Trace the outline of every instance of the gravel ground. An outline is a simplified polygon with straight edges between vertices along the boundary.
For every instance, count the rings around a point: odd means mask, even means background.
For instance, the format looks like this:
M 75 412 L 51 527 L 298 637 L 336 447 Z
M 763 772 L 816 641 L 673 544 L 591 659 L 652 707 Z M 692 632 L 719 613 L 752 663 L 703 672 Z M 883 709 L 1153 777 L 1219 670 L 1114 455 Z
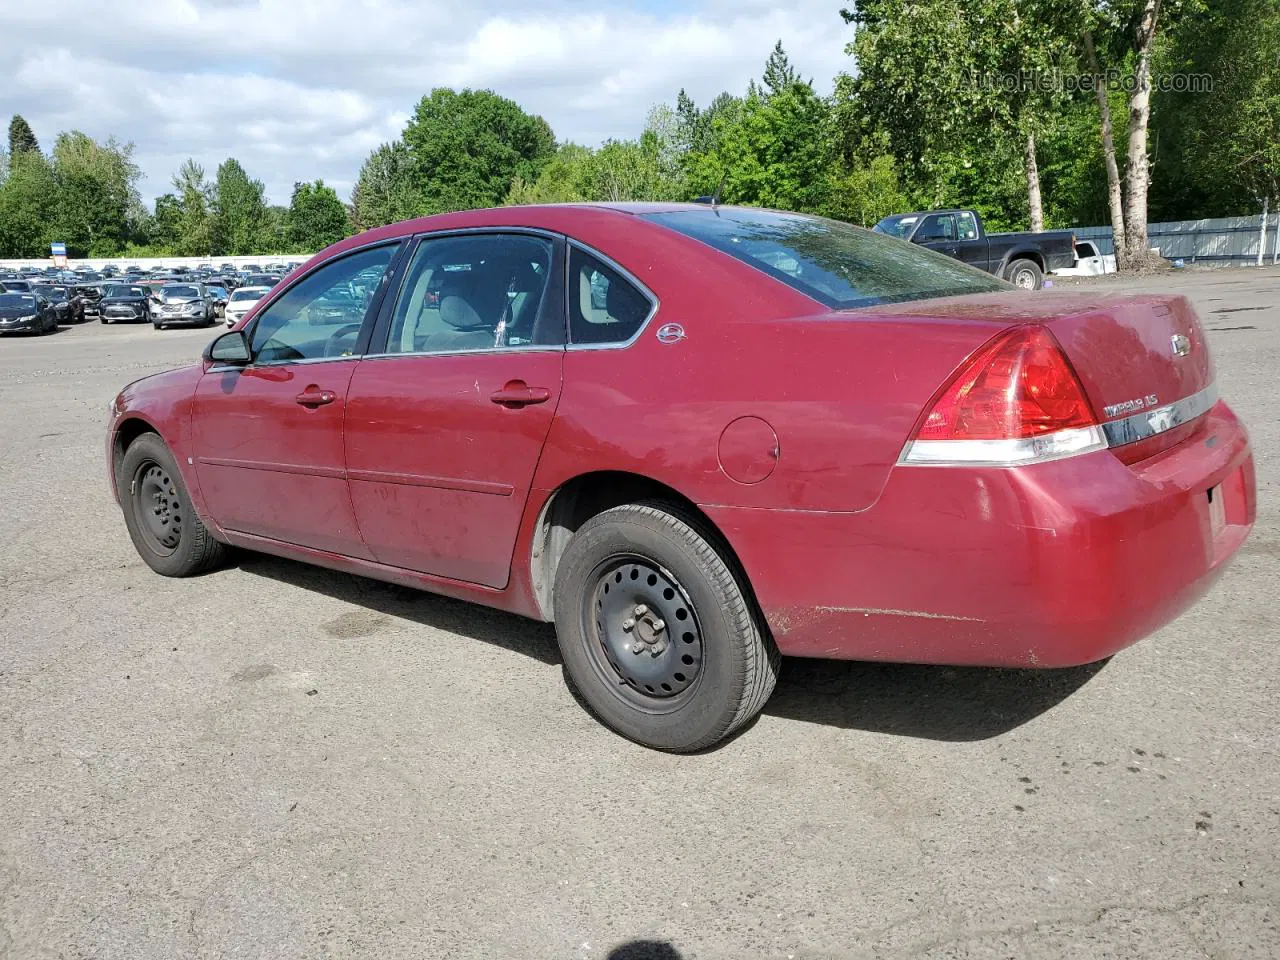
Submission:
M 1260 522 L 1236 563 L 1207 599 L 1174 624 L 1102 666 L 1050 674 L 787 661 L 780 688 L 758 723 L 719 750 L 691 758 L 661 755 L 628 744 L 591 721 L 564 687 L 551 628 L 498 613 L 278 560 L 245 556 L 238 566 L 190 581 L 162 580 L 137 559 L 106 485 L 102 450 L 105 403 L 124 382 L 196 357 L 210 333 L 90 324 L 46 338 L 0 340 L 0 763 L 0 957 L 187 958 L 699 958 L 794 957 L 1135 958 L 1280 956 L 1280 810 L 1277 489 L 1280 271 L 1178 272 L 1108 289 L 1175 289 L 1194 298 L 1211 333 L 1221 387 L 1250 426 L 1259 464 Z

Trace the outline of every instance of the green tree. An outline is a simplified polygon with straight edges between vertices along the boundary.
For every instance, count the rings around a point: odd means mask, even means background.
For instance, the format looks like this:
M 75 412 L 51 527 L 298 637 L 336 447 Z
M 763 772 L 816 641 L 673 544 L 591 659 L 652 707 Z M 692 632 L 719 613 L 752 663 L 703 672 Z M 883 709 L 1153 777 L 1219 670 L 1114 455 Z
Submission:
M 764 90 L 770 96 L 780 93 L 794 83 L 799 82 L 800 77 L 791 65 L 788 57 L 784 50 L 781 40 L 778 40 L 768 59 L 762 78 Z
M 265 187 L 261 181 L 251 178 L 237 160 L 229 158 L 218 167 L 212 190 L 211 249 L 213 254 L 247 255 L 260 252 L 266 219 Z
M 177 214 L 176 236 L 174 240 L 174 252 L 183 256 L 210 256 L 212 252 L 212 220 L 213 190 L 206 180 L 204 168 L 190 157 L 182 164 L 172 181 L 175 191 Z M 156 215 L 159 219 L 159 206 Z
M 0 256 L 30 258 L 48 256 L 50 242 L 59 239 L 52 234 L 57 213 L 57 186 L 52 166 L 40 151 L 21 151 L 11 157 L 9 175 L 0 187 Z
M 691 152 L 686 159 L 688 188 L 696 194 L 711 194 L 723 183 L 722 197 L 729 202 L 758 205 L 798 211 L 819 212 L 826 208 L 832 158 L 828 125 L 830 109 L 807 82 L 796 81 L 766 98 L 754 87 L 745 100 L 718 111 L 711 119 L 707 152 Z
M 292 252 L 305 253 L 315 253 L 349 235 L 351 231 L 348 211 L 333 189 L 318 179 L 311 183 L 295 183 L 286 221 L 286 240 Z
M 402 137 L 412 156 L 416 183 L 419 191 L 418 209 L 424 214 L 501 204 L 516 177 L 527 183 L 533 182 L 555 149 L 555 139 L 549 125 L 540 117 L 528 114 L 515 103 L 487 90 L 457 92 L 447 88 L 437 88 L 421 100 Z
M 1211 216 L 1255 214 L 1262 198 L 1280 199 L 1280 4 L 1275 0 L 1237 0 L 1232 4 L 1210 5 L 1201 16 L 1189 19 L 1174 35 L 1160 64 L 1164 71 L 1212 79 L 1211 90 L 1190 88 L 1174 92 L 1156 92 L 1152 126 L 1160 146 L 1158 177 L 1153 181 L 1152 212 L 1159 219 L 1184 219 L 1188 210 Z
M 409 219 L 419 215 L 419 194 L 415 187 L 414 165 L 412 156 L 402 140 L 380 145 L 364 162 L 352 194 L 355 224 L 361 230 Z
M 8 132 L 9 154 L 12 157 L 24 152 L 39 152 L 40 148 L 36 137 L 28 122 L 20 115 L 14 114 L 11 119 Z
M 101 144 L 80 131 L 71 131 L 57 136 L 52 153 L 52 163 L 56 182 L 58 214 L 55 229 L 73 256 L 95 255 L 110 256 L 118 254 L 129 239 L 129 215 L 138 199 L 136 184 L 142 174 L 132 159 L 133 144 L 118 144 L 113 138 Z

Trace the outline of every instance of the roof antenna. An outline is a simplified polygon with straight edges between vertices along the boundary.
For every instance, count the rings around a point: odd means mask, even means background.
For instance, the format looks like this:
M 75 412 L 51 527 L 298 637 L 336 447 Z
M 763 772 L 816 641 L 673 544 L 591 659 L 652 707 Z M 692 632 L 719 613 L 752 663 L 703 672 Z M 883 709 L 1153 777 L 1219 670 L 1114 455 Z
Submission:
M 701 204 L 708 204 L 714 208 L 716 208 L 720 205 L 722 192 L 727 178 L 727 170 L 723 175 L 713 195 L 702 195 L 695 198 L 693 202 Z

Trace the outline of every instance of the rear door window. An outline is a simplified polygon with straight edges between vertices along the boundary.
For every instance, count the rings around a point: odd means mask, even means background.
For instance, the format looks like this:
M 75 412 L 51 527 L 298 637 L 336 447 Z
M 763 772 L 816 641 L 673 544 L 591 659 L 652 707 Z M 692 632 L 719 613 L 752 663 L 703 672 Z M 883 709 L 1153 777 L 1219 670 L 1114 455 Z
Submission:
M 655 308 L 655 302 L 616 268 L 577 246 L 571 248 L 567 296 L 571 344 L 587 345 L 624 344 L 634 338 Z

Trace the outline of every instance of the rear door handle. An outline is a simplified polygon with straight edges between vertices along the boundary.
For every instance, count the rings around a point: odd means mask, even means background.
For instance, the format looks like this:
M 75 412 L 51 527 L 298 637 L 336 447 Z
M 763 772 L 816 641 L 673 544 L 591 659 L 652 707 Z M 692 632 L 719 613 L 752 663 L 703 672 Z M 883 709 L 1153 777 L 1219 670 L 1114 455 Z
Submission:
M 331 403 L 336 400 L 336 395 L 333 391 L 323 390 L 314 385 L 310 385 L 301 393 L 296 396 L 296 403 L 308 407 L 317 407 Z
M 551 391 L 545 388 L 535 387 L 530 387 L 522 380 L 510 380 L 500 389 L 492 393 L 490 398 L 493 403 L 510 408 L 517 408 L 529 405 L 547 402 L 551 397 Z

